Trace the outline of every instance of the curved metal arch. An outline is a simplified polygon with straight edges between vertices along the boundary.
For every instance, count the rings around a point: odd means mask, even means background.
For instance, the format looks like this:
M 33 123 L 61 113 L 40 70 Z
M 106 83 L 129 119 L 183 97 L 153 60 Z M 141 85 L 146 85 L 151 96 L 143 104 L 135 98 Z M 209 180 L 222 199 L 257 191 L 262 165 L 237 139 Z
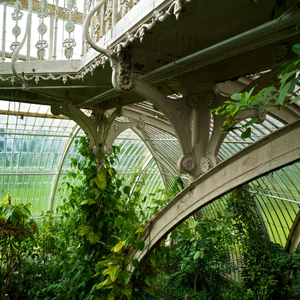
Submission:
M 299 211 L 296 216 L 295 218 L 291 229 L 285 246 L 285 250 L 289 253 L 290 253 L 296 249 L 300 243 L 300 211 Z
M 174 130 L 170 124 L 152 116 L 145 114 L 146 117 L 144 121 L 143 119 L 143 122 L 156 128 L 163 131 L 175 136 L 175 134 Z M 133 107 L 124 107 L 123 110 L 123 116 L 131 118 L 138 120 L 143 114 L 137 110 L 133 109 Z
M 167 161 L 163 161 L 160 156 L 161 155 L 157 155 L 155 150 L 153 147 L 152 143 L 146 138 L 144 133 L 140 130 L 138 128 L 139 121 L 133 122 L 123 123 L 115 121 L 116 125 L 119 126 L 116 131 L 116 134 L 111 134 L 109 138 L 109 144 L 113 144 L 114 140 L 118 138 L 116 137 L 121 134 L 124 131 L 130 128 L 138 135 L 147 147 L 155 161 L 158 167 L 162 178 L 164 183 L 165 189 L 168 190 L 168 187 L 166 179 L 162 169 L 161 166 L 162 165 L 167 168 L 170 172 L 173 175 L 175 170 L 174 170 L 172 166 Z
M 72 137 L 70 137 L 68 141 L 66 143 L 62 151 L 63 155 L 60 158 L 57 168 L 57 173 L 55 176 L 55 177 L 51 193 L 49 205 L 49 210 L 52 210 L 56 191 L 59 178 L 64 162 L 70 148 L 70 147 L 77 136 L 77 135 L 81 129 L 82 128 L 78 125 L 76 125 L 74 129 L 74 133 Z
M 161 165 L 161 162 L 159 158 L 157 156 L 152 144 L 149 140 L 147 142 L 147 140 L 144 133 L 140 130 L 137 128 L 132 128 L 133 131 L 139 136 L 146 146 L 150 152 L 158 167 L 166 190 L 168 190 L 168 187 L 165 175 L 164 176 L 163 172 Z
M 133 249 L 127 256 L 135 255 L 132 257 L 140 261 L 145 258 L 162 239 L 173 229 L 196 211 L 234 189 L 246 183 L 284 166 L 300 160 L 300 120 L 278 130 L 239 152 L 221 163 L 192 183 L 172 200 L 168 205 L 164 207 L 153 221 L 151 227 L 147 226 L 141 239 L 145 240 L 145 246 L 143 251 L 138 250 L 135 254 Z M 131 273 L 135 269 L 130 263 L 127 268 Z

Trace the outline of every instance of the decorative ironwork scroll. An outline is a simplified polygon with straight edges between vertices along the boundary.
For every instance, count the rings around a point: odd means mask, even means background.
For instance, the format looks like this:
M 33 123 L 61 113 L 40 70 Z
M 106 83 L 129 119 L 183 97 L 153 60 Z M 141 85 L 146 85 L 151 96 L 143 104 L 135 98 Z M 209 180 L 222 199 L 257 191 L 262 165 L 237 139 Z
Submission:
M 74 51 L 74 47 L 76 46 L 76 42 L 74 38 L 71 37 L 72 32 L 75 30 L 75 23 L 71 20 L 72 16 L 76 13 L 78 9 L 76 5 L 77 0 L 67 0 L 66 6 L 64 9 L 64 14 L 69 15 L 69 19 L 65 25 L 65 30 L 68 32 L 69 36 L 68 38 L 64 40 L 63 45 L 65 49 L 64 54 L 67 59 L 71 59 L 73 55 Z
M 11 49 L 13 53 L 20 44 L 19 40 L 18 42 L 18 37 L 21 33 L 21 29 L 19 25 L 18 26 L 18 21 L 22 19 L 23 15 L 22 9 L 22 5 L 20 1 L 18 0 L 16 0 L 15 4 L 14 5 L 14 13 L 11 14 L 12 18 L 16 23 L 12 30 L 12 32 L 15 37 L 15 41 L 11 44 L 10 49 Z
M 35 46 L 37 50 L 37 56 L 39 60 L 43 60 L 45 58 L 46 50 L 45 50 L 48 46 L 48 44 L 46 40 L 44 40 L 44 35 L 47 31 L 47 26 L 44 22 L 44 20 L 48 15 L 50 11 L 49 10 L 47 7 L 48 5 L 47 0 L 41 0 L 39 6 L 40 4 L 40 9 L 36 11 L 39 18 L 39 23 L 40 23 L 38 27 L 39 36 L 39 40 L 37 42 Z

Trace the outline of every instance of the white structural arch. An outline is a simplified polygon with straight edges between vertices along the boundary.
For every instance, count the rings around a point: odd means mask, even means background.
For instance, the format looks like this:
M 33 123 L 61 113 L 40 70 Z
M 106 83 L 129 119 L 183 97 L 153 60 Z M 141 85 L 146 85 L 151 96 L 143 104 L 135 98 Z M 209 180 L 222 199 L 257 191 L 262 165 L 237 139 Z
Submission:
M 142 238 L 145 242 L 145 247 L 143 251 L 138 250 L 133 257 L 140 261 L 153 250 L 154 247 L 172 230 L 183 221 L 195 212 L 209 203 L 241 185 L 300 159 L 300 120 L 283 128 L 242 150 L 233 156 L 226 160 L 192 183 L 159 212 L 158 216 L 152 221 L 151 226 L 146 227 Z M 134 267 L 130 264 L 128 270 L 133 271 Z M 133 251 L 127 255 L 133 255 Z

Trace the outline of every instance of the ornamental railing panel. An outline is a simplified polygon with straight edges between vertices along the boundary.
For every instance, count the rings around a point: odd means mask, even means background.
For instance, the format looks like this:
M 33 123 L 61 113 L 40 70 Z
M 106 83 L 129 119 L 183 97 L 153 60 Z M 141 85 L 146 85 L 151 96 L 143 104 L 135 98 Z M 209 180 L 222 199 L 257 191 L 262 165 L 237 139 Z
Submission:
M 82 1 L 72 0 L 50 0 L 30 0 L 25 4 L 19 0 L 10 0 L 0 3 L 0 16 L 2 13 L 2 32 L 1 53 L 0 58 L 1 62 L 9 62 L 12 57 L 14 52 L 19 46 L 27 28 L 28 29 L 26 41 L 17 57 L 17 61 L 51 60 L 79 58 L 83 56 L 90 50 L 90 45 L 85 41 L 83 26 L 86 16 L 93 7 L 101 1 L 97 0 L 86 0 Z M 89 32 L 93 42 L 97 43 L 118 21 L 122 19 L 139 0 L 106 0 L 95 14 L 89 25 Z M 27 27 L 26 22 L 29 22 L 29 26 Z

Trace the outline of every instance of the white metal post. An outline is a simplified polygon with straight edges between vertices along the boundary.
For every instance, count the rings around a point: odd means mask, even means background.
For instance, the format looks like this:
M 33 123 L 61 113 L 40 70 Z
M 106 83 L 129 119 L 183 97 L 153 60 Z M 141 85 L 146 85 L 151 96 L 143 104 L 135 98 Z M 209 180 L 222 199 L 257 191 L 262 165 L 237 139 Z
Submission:
M 84 25 L 83 26 L 82 24 L 82 47 L 81 56 L 84 56 L 85 52 L 84 50 L 85 42 L 84 29 Z M 86 16 L 86 11 L 87 9 L 86 4 L 86 0 L 84 0 L 83 13 L 83 24 L 84 24 L 84 23 Z
M 112 15 L 112 26 L 114 26 L 117 22 L 117 18 L 118 4 L 118 0 L 113 0 Z
M 5 60 L 5 48 L 6 32 L 6 13 L 7 3 L 8 2 L 4 1 L 3 12 L 3 23 L 2 40 L 2 56 L 1 61 L 4 62 Z
M 53 59 L 52 58 L 53 52 L 53 44 L 54 28 L 54 16 L 52 13 L 50 16 L 50 37 L 49 54 L 49 60 Z
M 28 20 L 29 24 L 28 27 L 29 29 L 27 39 L 27 48 L 26 61 L 30 61 L 31 47 L 31 32 L 32 16 L 32 0 L 29 0 L 28 5 L 28 12 L 29 16 Z
M 55 13 L 55 20 L 54 35 L 54 39 L 53 56 L 53 60 L 55 60 L 57 56 L 56 52 L 57 50 L 56 51 L 57 45 L 57 39 L 58 23 L 58 0 L 56 0 Z

